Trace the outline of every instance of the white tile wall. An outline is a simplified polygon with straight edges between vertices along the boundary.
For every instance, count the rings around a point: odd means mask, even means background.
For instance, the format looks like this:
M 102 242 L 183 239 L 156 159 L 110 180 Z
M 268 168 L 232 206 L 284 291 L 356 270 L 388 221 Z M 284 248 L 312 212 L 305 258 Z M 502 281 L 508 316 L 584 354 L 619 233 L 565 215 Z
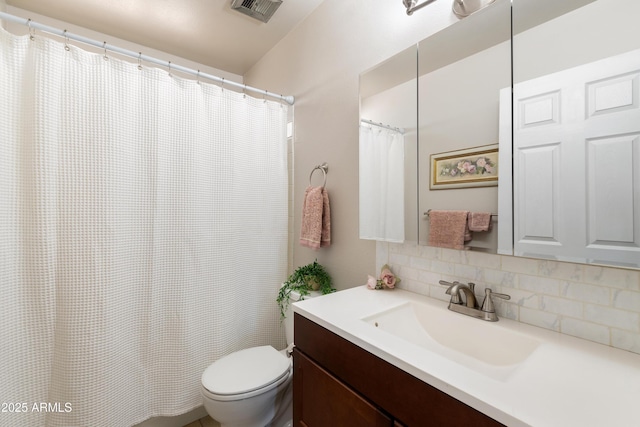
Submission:
M 385 264 L 389 264 L 392 270 L 401 280 L 399 287 L 438 299 L 448 301 L 444 286 L 438 284 L 439 280 L 470 282 L 476 283 L 476 294 L 482 301 L 485 287 L 512 296 L 510 301 L 493 299 L 499 316 L 640 354 L 640 271 L 515 257 L 421 246 L 414 243 L 397 244 L 378 242 L 376 249 L 376 263 L 378 270 Z

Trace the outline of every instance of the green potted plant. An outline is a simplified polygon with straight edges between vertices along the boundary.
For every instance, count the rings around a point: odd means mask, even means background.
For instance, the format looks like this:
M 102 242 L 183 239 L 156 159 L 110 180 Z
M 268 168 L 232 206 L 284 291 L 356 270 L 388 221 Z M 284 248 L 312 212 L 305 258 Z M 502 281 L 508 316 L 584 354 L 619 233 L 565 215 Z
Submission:
M 315 260 L 312 264 L 299 267 L 293 272 L 283 284 L 278 293 L 277 302 L 280 309 L 281 319 L 285 319 L 285 314 L 290 302 L 291 293 L 294 291 L 300 294 L 300 300 L 304 300 L 304 296 L 309 295 L 311 291 L 318 291 L 325 295 L 336 291 L 332 286 L 332 280 L 330 276 L 326 271 L 322 265 Z

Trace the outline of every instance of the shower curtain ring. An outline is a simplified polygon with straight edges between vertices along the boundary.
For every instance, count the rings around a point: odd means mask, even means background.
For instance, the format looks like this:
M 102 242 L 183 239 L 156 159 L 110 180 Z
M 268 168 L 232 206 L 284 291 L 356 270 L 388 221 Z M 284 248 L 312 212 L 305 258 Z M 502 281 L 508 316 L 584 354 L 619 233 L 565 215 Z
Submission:
M 171 71 L 171 61 L 168 61 L 168 75 L 171 76 L 172 76 Z
M 196 81 L 199 86 L 201 84 L 200 79 L 200 71 L 198 68 L 196 76 Z
M 67 34 L 67 30 L 65 29 L 63 32 L 63 33 L 65 40 L 64 47 L 65 51 L 69 51 L 70 49 L 68 42 L 69 44 L 69 38 Z
M 103 43 L 103 48 L 104 50 L 103 59 L 106 61 L 110 60 L 109 59 L 107 55 L 107 46 L 106 48 L 107 43 L 105 40 Z
M 142 57 L 142 53 L 140 52 L 139 51 L 138 62 L 138 70 L 142 70 L 143 69 L 141 55 Z
M 32 21 L 29 17 L 27 24 L 29 33 L 29 37 L 32 42 L 35 38 L 35 30 L 31 25 Z
M 224 91 L 224 87 L 225 79 L 223 76 L 221 79 L 221 83 L 220 87 L 222 90 L 223 91 Z

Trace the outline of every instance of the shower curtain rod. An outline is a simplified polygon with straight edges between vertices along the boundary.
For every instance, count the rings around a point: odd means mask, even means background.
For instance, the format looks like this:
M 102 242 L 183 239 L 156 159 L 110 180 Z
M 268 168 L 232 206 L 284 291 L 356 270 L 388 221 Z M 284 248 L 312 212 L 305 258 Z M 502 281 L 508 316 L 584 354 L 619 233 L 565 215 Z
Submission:
M 375 126 L 384 128 L 386 129 L 395 131 L 400 133 L 402 134 L 406 133 L 404 128 L 395 127 L 381 123 L 375 122 L 371 120 L 365 119 L 361 119 L 361 122 L 364 123 Z
M 170 70 L 175 70 L 198 77 L 202 77 L 216 82 L 243 90 L 278 99 L 286 102 L 290 105 L 293 105 L 295 100 L 293 96 L 285 96 L 249 86 L 196 70 L 174 64 L 169 61 L 165 61 L 136 52 L 98 41 L 83 36 L 35 22 L 30 19 L 21 18 L 4 12 L 0 12 L 0 19 L 27 26 L 31 29 L 35 29 L 93 46 L 124 55 L 138 60 L 156 64 L 160 66 L 166 67 Z

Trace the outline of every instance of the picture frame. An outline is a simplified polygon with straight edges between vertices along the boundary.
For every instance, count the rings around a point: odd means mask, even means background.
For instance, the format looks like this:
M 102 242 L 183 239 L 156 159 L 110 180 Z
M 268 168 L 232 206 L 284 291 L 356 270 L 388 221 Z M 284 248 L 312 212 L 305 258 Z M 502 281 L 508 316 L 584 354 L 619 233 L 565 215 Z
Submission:
M 430 177 L 430 190 L 478 187 L 497 186 L 499 173 L 498 156 L 498 144 L 487 145 L 447 152 L 431 154 L 430 159 L 431 172 Z

